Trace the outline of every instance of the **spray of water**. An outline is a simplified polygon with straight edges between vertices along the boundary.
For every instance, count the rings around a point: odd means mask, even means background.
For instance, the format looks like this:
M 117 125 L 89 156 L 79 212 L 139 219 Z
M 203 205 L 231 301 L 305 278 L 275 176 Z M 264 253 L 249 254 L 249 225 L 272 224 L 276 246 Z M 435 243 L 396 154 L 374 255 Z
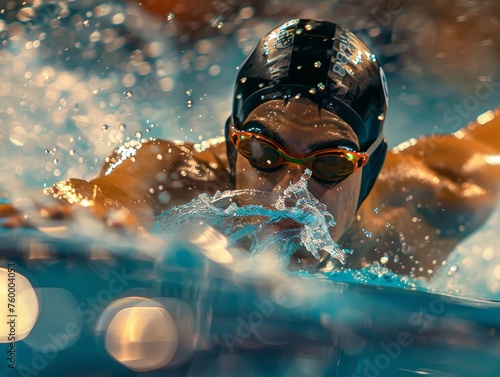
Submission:
M 176 207 L 161 215 L 156 222 L 156 232 L 174 232 L 180 227 L 187 227 L 201 224 L 205 224 L 213 227 L 228 237 L 229 244 L 240 244 L 244 240 L 251 240 L 248 246 L 250 252 L 255 255 L 272 250 L 277 253 L 277 261 L 286 262 L 294 251 L 300 248 L 304 248 L 319 260 L 321 256 L 321 251 L 325 251 L 344 265 L 347 253 L 337 245 L 330 236 L 329 228 L 335 225 L 334 217 L 327 211 L 326 206 L 315 198 L 307 189 L 307 181 L 311 176 L 311 172 L 308 168 L 299 181 L 289 185 L 281 195 L 254 190 L 234 190 L 219 192 L 211 197 L 206 194 L 202 194 L 197 198 L 186 204 Z

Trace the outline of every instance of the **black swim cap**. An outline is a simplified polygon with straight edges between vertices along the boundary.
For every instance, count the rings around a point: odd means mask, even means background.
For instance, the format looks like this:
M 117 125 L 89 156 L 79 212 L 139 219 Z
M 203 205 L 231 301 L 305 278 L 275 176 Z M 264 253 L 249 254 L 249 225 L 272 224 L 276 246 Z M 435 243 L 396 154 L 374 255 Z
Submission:
M 383 123 L 388 102 L 387 87 L 384 74 L 374 55 L 366 44 L 344 27 L 327 21 L 300 19 L 293 19 L 273 29 L 260 40 L 241 66 L 235 84 L 232 114 L 226 125 L 226 138 L 230 127 L 239 127 L 250 113 L 261 104 L 274 99 L 292 100 L 296 98 L 306 98 L 335 114 L 349 124 L 357 135 L 362 152 L 370 150 L 369 160 L 363 169 L 362 184 L 358 207 L 370 191 L 379 173 L 385 158 L 387 145 L 382 136 Z M 228 157 L 233 180 L 236 155 L 234 146 L 228 141 Z

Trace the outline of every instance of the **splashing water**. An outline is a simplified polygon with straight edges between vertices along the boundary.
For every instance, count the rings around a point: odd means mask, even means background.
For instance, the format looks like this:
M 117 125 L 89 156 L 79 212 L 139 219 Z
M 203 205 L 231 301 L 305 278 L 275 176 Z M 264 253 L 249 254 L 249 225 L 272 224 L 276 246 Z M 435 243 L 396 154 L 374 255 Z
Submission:
M 337 245 L 331 237 L 328 228 L 335 225 L 333 217 L 327 210 L 325 205 L 317 200 L 307 189 L 307 181 L 311 176 L 311 171 L 308 168 L 298 182 L 290 184 L 281 195 L 249 189 L 243 190 L 219 191 L 212 197 L 202 193 L 198 198 L 186 204 L 174 208 L 161 215 L 157 220 L 155 231 L 160 232 L 172 232 L 181 227 L 193 226 L 193 224 L 208 224 L 228 236 L 229 245 L 240 243 L 250 237 L 252 242 L 249 248 L 252 254 L 257 255 L 270 249 L 278 251 L 278 262 L 286 262 L 294 251 L 304 246 L 318 261 L 321 257 L 320 252 L 325 251 L 344 264 L 347 253 Z

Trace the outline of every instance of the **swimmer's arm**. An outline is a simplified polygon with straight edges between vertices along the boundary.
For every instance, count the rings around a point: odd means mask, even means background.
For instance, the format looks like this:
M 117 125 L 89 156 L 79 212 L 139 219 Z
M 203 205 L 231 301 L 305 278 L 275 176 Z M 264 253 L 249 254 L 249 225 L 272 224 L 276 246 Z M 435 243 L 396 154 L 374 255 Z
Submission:
M 461 178 L 470 182 L 488 191 L 496 197 L 500 192 L 500 107 L 493 111 L 489 111 L 478 117 L 476 121 L 472 122 L 453 134 L 454 137 L 459 140 L 459 144 L 461 148 L 460 152 L 466 158 L 460 168 Z
M 72 198 L 76 204 L 93 206 L 97 209 L 101 208 L 105 211 L 111 208 L 123 209 L 137 219 L 141 225 L 148 226 L 152 223 L 154 215 L 174 206 L 185 203 L 204 191 L 213 191 L 217 189 L 224 189 L 224 183 L 228 180 L 223 161 L 219 160 L 219 154 L 213 151 L 221 149 L 219 144 L 200 152 L 195 151 L 192 144 L 155 139 L 151 140 L 133 141 L 124 144 L 115 150 L 106 160 L 98 177 L 90 181 L 72 179 L 61 182 L 46 191 L 47 193 L 71 203 Z
M 479 117 L 477 121 L 472 122 L 453 134 L 448 134 L 424 136 L 418 139 L 410 140 L 393 149 L 395 153 L 400 154 L 402 158 L 413 161 L 407 163 L 416 165 L 423 164 L 423 168 L 418 169 L 421 171 L 425 169 L 435 174 L 435 178 L 444 178 L 444 180 L 464 186 L 470 185 L 472 190 L 462 190 L 470 193 L 474 193 L 474 187 L 484 189 L 496 194 L 500 189 L 500 109 L 486 113 Z
M 484 223 L 497 204 L 500 192 L 500 117 L 497 109 L 497 116 L 488 121 L 471 123 L 453 134 L 425 136 L 402 144 L 393 150 L 394 158 L 388 159 L 388 167 L 392 177 L 405 176 L 394 181 L 403 180 L 401 184 L 415 193 L 413 203 L 429 222 L 439 228 L 461 221 L 464 226 L 459 238 L 468 234 Z M 399 161 L 394 166 L 390 169 L 391 161 Z

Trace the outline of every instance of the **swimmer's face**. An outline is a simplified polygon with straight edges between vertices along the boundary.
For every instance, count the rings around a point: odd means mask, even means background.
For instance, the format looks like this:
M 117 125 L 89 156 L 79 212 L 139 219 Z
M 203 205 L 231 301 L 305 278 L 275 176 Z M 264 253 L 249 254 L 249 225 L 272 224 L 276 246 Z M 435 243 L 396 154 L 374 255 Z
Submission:
M 331 148 L 346 147 L 359 151 L 359 145 L 357 136 L 349 125 L 329 111 L 323 109 L 319 109 L 317 105 L 307 99 L 299 99 L 286 103 L 282 100 L 273 100 L 256 107 L 249 115 L 240 128 L 242 130 L 260 133 L 278 144 L 291 156 L 298 158 L 302 158 L 316 151 Z M 337 242 L 353 220 L 355 215 L 360 192 L 362 168 L 337 183 L 328 183 L 320 182 L 312 177 L 308 182 L 308 189 L 316 198 L 327 206 L 328 210 L 334 217 L 336 224 L 331 230 L 332 238 Z M 268 191 L 283 189 L 289 186 L 289 182 L 297 182 L 304 172 L 305 166 L 290 164 L 285 164 L 271 171 L 263 171 L 255 167 L 244 157 L 238 153 L 236 159 L 236 189 L 254 189 Z

